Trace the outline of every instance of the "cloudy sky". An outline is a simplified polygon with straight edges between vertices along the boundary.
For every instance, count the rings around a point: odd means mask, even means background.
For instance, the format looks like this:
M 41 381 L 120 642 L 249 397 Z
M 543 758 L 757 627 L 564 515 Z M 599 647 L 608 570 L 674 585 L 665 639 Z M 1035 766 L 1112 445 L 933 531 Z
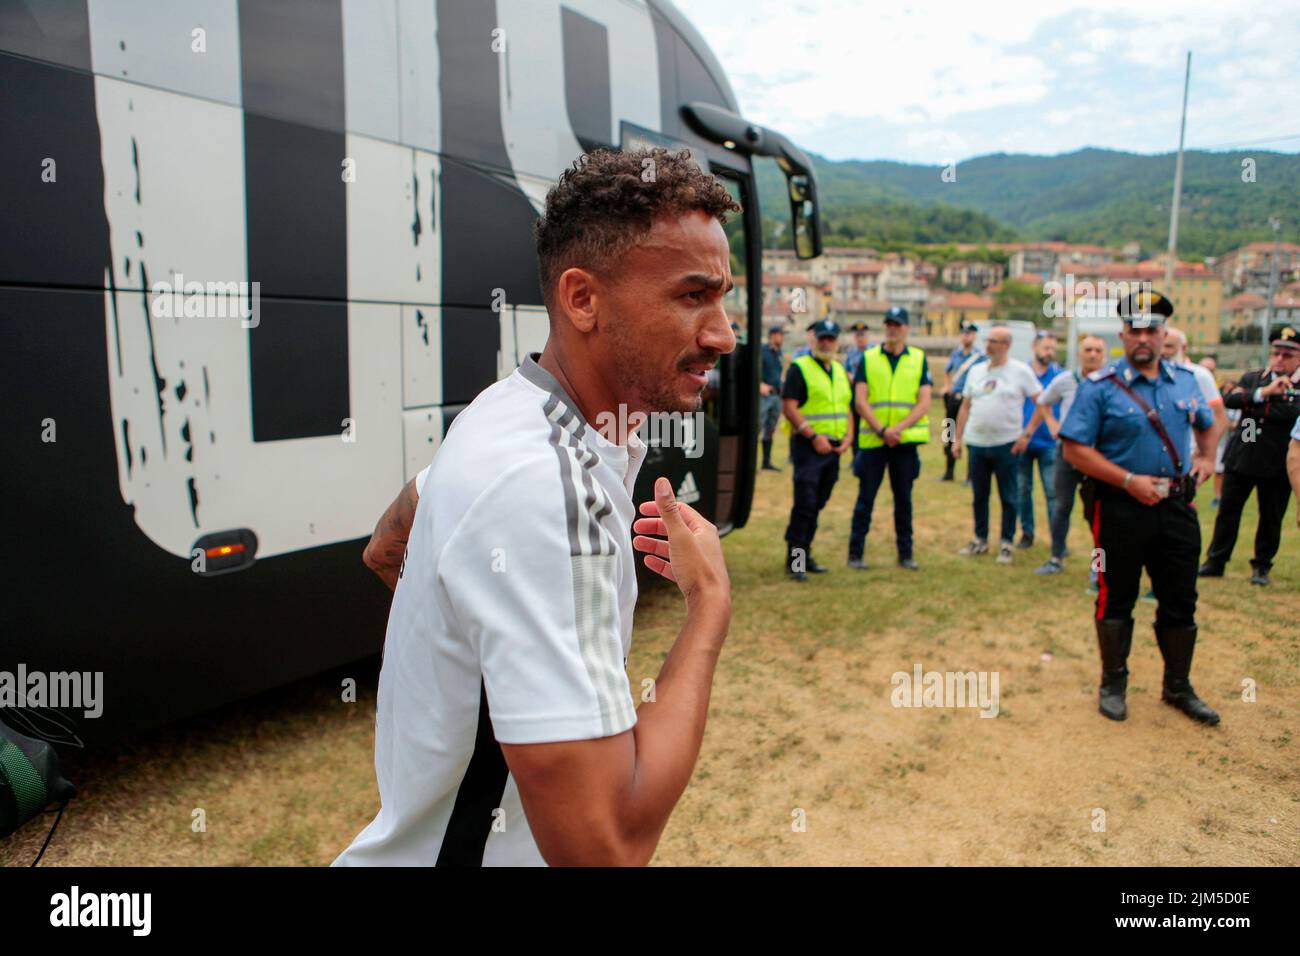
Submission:
M 886 159 L 935 164 L 996 152 L 1058 153 L 1093 146 L 1151 153 L 1176 149 L 1186 50 L 1193 51 L 1187 147 L 1250 147 L 1300 152 L 1300 0 L 1085 0 L 935 0 L 913 3 L 884 0 L 675 0 L 706 38 L 728 73 L 745 115 L 788 135 L 805 148 L 834 159 Z

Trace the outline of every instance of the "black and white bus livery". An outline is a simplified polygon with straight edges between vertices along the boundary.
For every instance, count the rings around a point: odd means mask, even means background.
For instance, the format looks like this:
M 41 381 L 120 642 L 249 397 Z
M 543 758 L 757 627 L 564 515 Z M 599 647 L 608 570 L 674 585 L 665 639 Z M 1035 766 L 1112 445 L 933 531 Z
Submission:
M 455 414 L 547 336 L 530 230 L 551 181 L 586 149 L 649 143 L 686 146 L 734 191 L 746 210 L 730 228 L 740 294 L 735 299 L 742 340 L 761 340 L 760 222 L 751 157 L 773 156 L 788 177 L 795 248 L 805 258 L 821 252 L 811 163 L 780 135 L 741 119 L 727 79 L 700 36 L 665 0 L 0 0 L 0 324 L 0 392 L 10 444 L 4 486 L 5 573 L 0 671 L 103 672 L 103 717 L 86 721 L 78 710 L 37 715 L 79 744 L 125 736 L 379 651 L 389 594 L 359 559 L 375 520 L 405 481 L 430 461 Z M 751 347 L 723 362 L 699 458 L 657 448 L 642 477 L 668 474 L 724 530 L 744 525 L 752 496 L 757 368 Z

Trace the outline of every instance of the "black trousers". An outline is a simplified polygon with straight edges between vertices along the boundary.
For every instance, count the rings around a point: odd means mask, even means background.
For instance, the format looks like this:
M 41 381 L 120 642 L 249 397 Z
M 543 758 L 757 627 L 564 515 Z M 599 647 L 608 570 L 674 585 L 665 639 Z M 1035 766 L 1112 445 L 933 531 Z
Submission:
M 1207 561 L 1221 568 L 1230 560 L 1237 540 L 1243 508 L 1252 490 L 1256 491 L 1259 514 L 1252 565 L 1268 571 L 1279 548 L 1283 521 L 1291 494 L 1289 481 L 1285 473 L 1273 478 L 1263 478 L 1226 470 L 1212 540 L 1206 557 Z
M 793 467 L 793 504 L 785 536 L 790 548 L 801 548 L 807 556 L 817 529 L 819 514 L 829 500 L 840 471 L 840 456 L 832 452 L 822 455 L 814 450 L 810 441 L 793 438 L 791 444 L 791 463 Z
M 1195 623 L 1197 571 L 1201 544 L 1200 525 L 1194 508 L 1183 500 L 1167 499 L 1153 506 L 1142 505 L 1126 493 L 1090 491 L 1088 505 L 1094 540 L 1093 567 L 1098 570 L 1097 620 L 1129 620 L 1139 595 L 1142 568 L 1148 571 L 1158 604 L 1155 623 L 1157 627 L 1189 627 Z
M 862 557 L 870 527 L 875 498 L 887 471 L 889 476 L 894 503 L 894 522 L 898 555 L 901 560 L 913 557 L 912 498 L 912 486 L 920 472 L 920 461 L 917 443 L 893 445 L 857 450 L 852 469 L 860 481 L 852 519 L 848 552 L 850 559 Z
M 941 429 L 941 437 L 945 459 L 949 463 L 955 463 L 952 453 L 956 435 L 956 422 L 962 401 L 950 393 L 944 396 L 945 415 L 950 424 L 946 420 Z M 946 467 L 951 468 L 951 464 Z

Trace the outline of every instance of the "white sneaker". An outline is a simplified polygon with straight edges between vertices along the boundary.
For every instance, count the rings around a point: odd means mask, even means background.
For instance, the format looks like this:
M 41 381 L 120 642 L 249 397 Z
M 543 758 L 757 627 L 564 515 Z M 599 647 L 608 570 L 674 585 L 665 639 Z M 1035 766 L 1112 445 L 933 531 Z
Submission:
M 1014 545 L 1010 542 L 1003 541 L 1001 544 L 999 553 L 996 562 L 1004 565 L 1013 563 L 1014 550 L 1013 552 Z
M 961 556 L 971 556 L 980 555 L 988 553 L 988 544 L 987 540 L 975 538 L 957 552 Z

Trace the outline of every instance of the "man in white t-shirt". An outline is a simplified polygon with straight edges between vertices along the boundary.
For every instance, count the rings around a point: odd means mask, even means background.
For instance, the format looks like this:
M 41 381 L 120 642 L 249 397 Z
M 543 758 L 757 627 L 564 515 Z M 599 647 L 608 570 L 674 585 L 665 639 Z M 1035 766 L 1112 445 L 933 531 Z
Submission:
M 969 467 L 973 493 L 974 539 L 959 552 L 966 557 L 988 552 L 989 502 L 992 480 L 996 477 L 1002 509 L 998 564 L 1012 564 L 1017 511 L 1018 475 L 1013 446 L 1022 436 L 1026 436 L 1023 412 L 1026 399 L 1034 399 L 1042 392 L 1042 385 L 1027 364 L 1009 357 L 1013 334 L 1007 326 L 995 325 L 990 330 L 985 344 L 988 360 L 971 367 L 966 377 L 961 408 L 958 414 L 956 439 L 952 451 L 954 459 L 960 457 L 964 446 L 970 449 Z
M 1188 342 L 1185 334 L 1175 327 L 1167 326 L 1165 342 L 1162 347 L 1162 356 L 1164 360 L 1192 372 L 1206 402 L 1211 409 L 1215 422 L 1215 427 L 1225 434 L 1228 428 L 1228 418 L 1223 398 L 1213 374 L 1210 370 L 1199 364 L 1190 362 L 1188 355 Z M 1188 445 L 1184 456 L 1190 460 L 1194 450 L 1194 440 L 1189 433 Z
M 656 480 L 654 501 L 642 503 L 638 521 L 631 494 L 647 448 L 630 427 L 641 413 L 695 413 L 711 367 L 736 345 L 723 300 L 733 284 L 724 221 L 737 208 L 724 186 L 685 157 L 660 150 L 588 153 L 553 186 L 535 234 L 551 333 L 544 351 L 483 392 L 455 418 L 432 464 L 389 508 L 367 549 L 366 562 L 396 586 L 384 647 L 377 706 L 375 762 L 381 805 L 378 813 L 337 859 L 335 865 L 417 865 L 642 864 L 650 860 L 667 819 L 689 780 L 702 738 L 714 669 L 730 620 L 730 586 L 716 528 L 674 495 L 666 477 Z M 686 619 L 656 681 L 652 700 L 635 709 L 625 668 L 637 595 L 634 548 L 645 553 L 646 567 L 677 582 L 685 598 Z M 653 160 L 657 176 L 645 183 L 643 160 Z

